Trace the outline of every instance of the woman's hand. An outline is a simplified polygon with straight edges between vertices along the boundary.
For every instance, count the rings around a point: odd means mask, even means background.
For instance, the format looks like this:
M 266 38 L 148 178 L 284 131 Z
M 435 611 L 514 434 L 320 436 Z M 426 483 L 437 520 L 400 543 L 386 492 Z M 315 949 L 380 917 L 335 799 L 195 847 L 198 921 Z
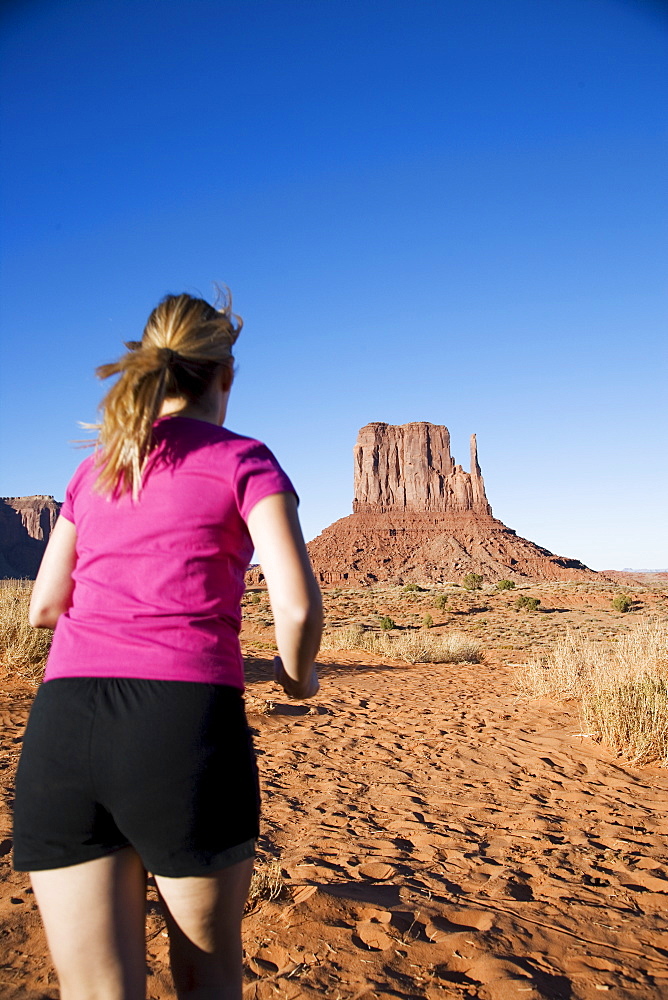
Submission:
M 303 700 L 313 697 L 319 691 L 319 683 L 315 667 L 312 668 L 312 672 L 305 682 L 299 682 L 290 677 L 285 670 L 280 656 L 276 656 L 273 661 L 274 671 L 274 679 L 283 689 L 288 696 L 296 699 Z
M 275 666 L 275 678 L 289 696 L 301 699 L 312 697 L 319 689 L 314 664 L 319 648 L 322 629 L 322 604 L 320 592 L 314 577 L 299 523 L 296 497 L 291 492 L 266 496 L 252 508 L 248 517 L 248 526 L 267 584 L 274 619 L 278 656 Z

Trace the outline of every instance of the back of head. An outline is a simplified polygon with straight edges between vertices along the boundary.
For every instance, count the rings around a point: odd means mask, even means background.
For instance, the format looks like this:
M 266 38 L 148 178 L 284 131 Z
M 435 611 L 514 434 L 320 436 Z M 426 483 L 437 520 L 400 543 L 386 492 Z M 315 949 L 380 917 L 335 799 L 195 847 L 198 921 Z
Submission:
M 166 296 L 150 314 L 141 341 L 126 342 L 128 352 L 115 363 L 100 366 L 95 373 L 102 379 L 115 375 L 120 376 L 101 402 L 102 418 L 98 435 L 100 471 L 97 482 L 98 489 L 117 495 L 127 492 L 138 495 L 145 465 L 153 444 L 153 426 L 166 399 L 182 398 L 189 404 L 199 402 L 222 369 L 233 369 L 232 349 L 243 322 L 231 312 L 231 295 L 224 289 L 216 308 L 200 298 L 184 294 Z

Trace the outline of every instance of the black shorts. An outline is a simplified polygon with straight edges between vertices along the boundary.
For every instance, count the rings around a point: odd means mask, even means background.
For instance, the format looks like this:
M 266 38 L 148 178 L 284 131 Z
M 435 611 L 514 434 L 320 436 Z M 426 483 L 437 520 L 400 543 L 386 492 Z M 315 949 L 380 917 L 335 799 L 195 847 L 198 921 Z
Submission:
M 41 685 L 30 713 L 17 779 L 14 825 L 14 867 L 22 872 L 63 867 L 102 857 L 130 844 L 137 850 L 148 872 L 173 877 L 205 875 L 253 855 L 259 820 L 259 791 L 255 757 L 240 690 L 231 687 L 199 683 L 112 678 L 62 678 Z

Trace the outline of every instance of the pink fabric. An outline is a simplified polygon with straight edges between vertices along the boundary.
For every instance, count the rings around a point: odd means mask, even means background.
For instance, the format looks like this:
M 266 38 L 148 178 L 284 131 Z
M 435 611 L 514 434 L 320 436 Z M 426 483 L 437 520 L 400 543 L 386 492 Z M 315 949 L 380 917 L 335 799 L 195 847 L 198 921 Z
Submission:
M 44 680 L 76 676 L 105 676 L 207 682 L 244 688 L 242 657 L 238 637 L 241 621 L 240 602 L 253 547 L 245 521 L 254 505 L 269 494 L 296 491 L 266 445 L 205 422 L 180 417 L 160 419 L 155 428 L 157 442 L 139 499 L 111 499 L 92 490 L 97 471 L 91 455 L 76 469 L 60 514 L 74 524 L 78 533 L 73 606 L 57 623 Z

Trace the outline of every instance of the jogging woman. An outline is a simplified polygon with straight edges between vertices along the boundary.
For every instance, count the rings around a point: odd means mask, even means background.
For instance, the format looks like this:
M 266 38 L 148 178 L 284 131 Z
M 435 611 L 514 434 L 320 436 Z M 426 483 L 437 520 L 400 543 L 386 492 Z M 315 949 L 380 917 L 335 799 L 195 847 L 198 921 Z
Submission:
M 250 880 L 258 825 L 258 789 L 255 761 L 243 707 L 243 666 L 238 637 L 245 570 L 255 548 L 269 589 L 279 649 L 274 675 L 289 696 L 308 699 L 319 690 L 314 664 L 321 634 L 321 602 L 300 531 L 294 487 L 265 445 L 222 428 L 233 376 L 232 347 L 242 326 L 226 300 L 221 310 L 188 295 L 166 297 L 151 314 L 140 342 L 131 342 L 119 362 L 98 368 L 99 377 L 119 376 L 103 401 L 98 447 L 75 471 L 34 586 L 30 615 L 32 625 L 56 629 L 46 670 L 31 713 L 17 779 L 13 864 L 30 873 L 64 1000 L 142 1000 L 145 996 L 145 904 L 147 871 L 154 875 L 167 920 L 173 976 L 179 1000 L 239 1000 L 242 991 L 241 920 Z

